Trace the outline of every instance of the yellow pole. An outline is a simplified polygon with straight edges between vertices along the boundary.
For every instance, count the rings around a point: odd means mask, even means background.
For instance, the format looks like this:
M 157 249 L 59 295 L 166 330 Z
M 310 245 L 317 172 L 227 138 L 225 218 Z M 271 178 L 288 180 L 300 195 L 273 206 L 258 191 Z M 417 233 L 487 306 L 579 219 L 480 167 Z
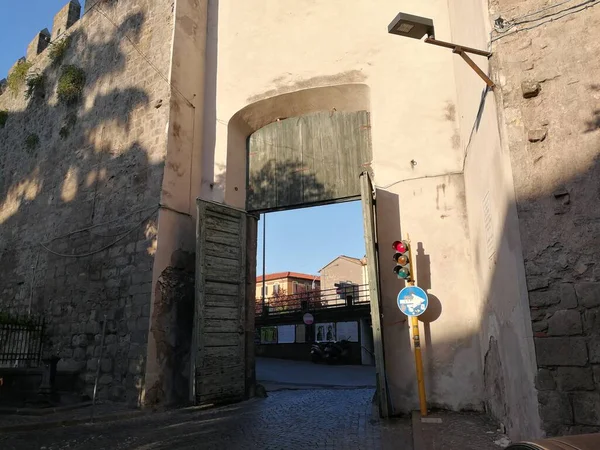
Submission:
M 411 317 L 411 322 L 414 345 L 415 358 L 417 378 L 420 407 L 420 412 L 422 417 L 427 416 L 427 410 L 426 395 L 424 381 L 424 374 L 421 350 L 418 317 Z
M 414 343 L 414 348 L 416 369 L 420 410 L 421 416 L 423 417 L 427 416 L 427 407 L 426 394 L 424 380 L 424 373 L 421 350 L 419 327 L 418 317 L 412 316 L 411 321 L 412 334 Z M 407 239 L 409 243 L 409 257 L 410 271 L 412 280 L 408 284 L 411 286 L 415 286 L 415 273 L 413 268 L 412 255 L 412 247 L 410 244 L 410 239 L 407 234 Z

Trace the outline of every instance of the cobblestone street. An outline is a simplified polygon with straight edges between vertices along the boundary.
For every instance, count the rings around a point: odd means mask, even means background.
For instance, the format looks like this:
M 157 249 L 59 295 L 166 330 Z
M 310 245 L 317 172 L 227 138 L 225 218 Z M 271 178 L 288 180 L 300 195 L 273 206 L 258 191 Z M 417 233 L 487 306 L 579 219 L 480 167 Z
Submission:
M 0 449 L 5 450 L 47 450 L 78 449 L 92 450 L 109 449 L 113 450 L 220 449 L 265 449 L 385 449 L 412 450 L 410 420 L 396 420 L 383 427 L 372 415 L 374 390 L 369 389 L 314 390 L 288 391 L 270 392 L 268 398 L 211 410 L 186 410 L 155 414 L 116 422 L 77 426 L 37 431 L 0 434 Z

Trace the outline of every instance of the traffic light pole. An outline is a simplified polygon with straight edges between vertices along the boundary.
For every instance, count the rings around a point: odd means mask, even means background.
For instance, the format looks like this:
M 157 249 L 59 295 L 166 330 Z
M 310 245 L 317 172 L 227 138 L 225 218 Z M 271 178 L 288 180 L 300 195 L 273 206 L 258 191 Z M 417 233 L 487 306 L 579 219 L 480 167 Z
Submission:
M 414 316 L 410 316 L 414 347 L 415 359 L 420 409 L 421 417 L 427 416 L 427 407 L 426 394 L 424 380 L 424 373 L 421 349 L 418 317 Z M 415 273 L 413 269 L 412 248 L 410 244 L 410 240 L 407 235 L 409 246 L 409 259 L 411 279 L 408 283 L 411 286 L 415 286 Z

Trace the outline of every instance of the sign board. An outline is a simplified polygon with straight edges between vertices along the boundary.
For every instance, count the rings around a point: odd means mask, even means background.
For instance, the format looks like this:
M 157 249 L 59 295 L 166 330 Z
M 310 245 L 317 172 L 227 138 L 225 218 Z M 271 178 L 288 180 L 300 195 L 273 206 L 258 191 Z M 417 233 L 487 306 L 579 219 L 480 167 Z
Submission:
M 309 325 L 313 324 L 314 322 L 314 318 L 312 314 L 310 313 L 306 313 L 305 315 L 304 313 L 303 320 L 304 324 Z
M 288 343 L 294 343 L 295 341 L 296 328 L 295 325 L 282 325 L 277 327 L 277 339 L 278 337 L 277 343 L 281 344 Z
M 319 342 L 326 341 L 332 342 L 336 340 L 336 336 L 335 323 L 321 323 L 316 325 L 315 330 L 315 341 Z
M 398 306 L 401 312 L 410 317 L 414 317 L 419 316 L 424 313 L 428 306 L 428 297 L 426 292 L 422 289 L 416 286 L 409 286 L 402 289 L 398 294 L 397 301 Z
M 358 322 L 354 321 L 349 322 L 336 322 L 336 330 L 337 338 L 341 340 L 341 339 L 345 339 L 351 342 L 358 342 L 359 340 Z

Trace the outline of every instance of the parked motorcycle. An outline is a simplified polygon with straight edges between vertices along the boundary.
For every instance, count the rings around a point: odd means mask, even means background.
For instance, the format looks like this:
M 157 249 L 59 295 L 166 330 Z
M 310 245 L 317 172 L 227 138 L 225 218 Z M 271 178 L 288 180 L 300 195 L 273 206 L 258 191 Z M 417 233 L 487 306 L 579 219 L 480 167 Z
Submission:
M 350 356 L 351 352 L 350 343 L 348 340 L 344 339 L 339 341 L 329 343 L 325 348 L 324 352 L 325 360 L 328 364 L 345 363 L 349 361 Z
M 317 363 L 322 362 L 325 360 L 325 350 L 327 346 L 330 343 L 324 342 L 315 342 L 315 343 L 311 345 L 311 359 L 313 363 Z

